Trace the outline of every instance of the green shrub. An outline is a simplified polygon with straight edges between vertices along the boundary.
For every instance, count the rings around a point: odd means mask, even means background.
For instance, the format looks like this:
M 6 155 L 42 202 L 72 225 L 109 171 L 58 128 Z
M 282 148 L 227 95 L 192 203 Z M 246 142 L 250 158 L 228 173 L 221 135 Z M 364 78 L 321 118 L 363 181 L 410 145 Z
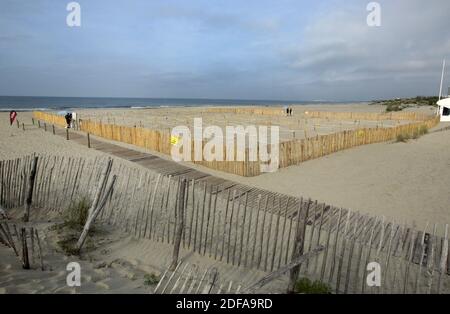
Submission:
M 88 197 L 84 197 L 73 203 L 66 209 L 65 220 L 65 224 L 74 228 L 78 228 L 84 226 L 87 220 L 89 212 L 90 204 Z
M 405 108 L 400 104 L 393 103 L 395 104 L 391 104 L 387 105 L 386 109 L 386 113 L 387 112 L 401 111 Z
M 160 280 L 158 276 L 157 276 L 153 273 L 149 274 L 146 274 L 144 277 L 144 285 L 148 286 L 153 285 L 154 285 L 158 284 Z
M 330 286 L 317 280 L 313 282 L 310 279 L 306 278 L 301 278 L 296 282 L 295 287 L 295 292 L 303 294 L 331 294 L 332 290 Z

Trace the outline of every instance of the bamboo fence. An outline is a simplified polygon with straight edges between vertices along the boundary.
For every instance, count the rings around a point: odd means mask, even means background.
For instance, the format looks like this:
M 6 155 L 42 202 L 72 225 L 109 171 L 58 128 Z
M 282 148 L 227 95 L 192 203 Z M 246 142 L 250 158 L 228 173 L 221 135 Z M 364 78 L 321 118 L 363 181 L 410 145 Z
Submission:
M 279 144 L 279 169 L 303 162 L 357 146 L 394 140 L 400 135 L 412 137 L 423 128 L 431 128 L 439 123 L 438 117 L 425 116 L 417 113 L 391 113 L 387 114 L 357 113 L 315 112 L 311 112 L 307 115 L 316 118 L 355 119 L 378 120 L 391 119 L 416 121 L 409 124 L 385 128 L 363 128 L 298 140 L 294 139 Z M 167 155 L 171 154 L 172 145 L 170 132 L 137 127 L 130 127 L 87 120 L 79 120 L 77 124 L 81 131 L 107 139 L 131 144 Z M 213 169 L 246 177 L 257 176 L 261 174 L 261 163 L 257 161 L 252 161 L 250 152 L 247 147 L 243 153 L 244 160 L 237 160 L 237 151 L 235 145 L 234 156 L 227 158 L 226 147 L 223 147 L 224 160 L 235 160 L 233 161 L 208 161 L 204 160 L 196 161 L 194 157 L 194 141 L 191 141 L 191 162 Z M 34 118 L 61 126 L 66 126 L 64 118 L 50 113 L 33 112 Z M 265 149 L 270 152 L 270 147 L 261 147 L 268 144 L 258 143 L 258 159 L 260 150 Z M 247 108 L 235 108 L 235 110 L 251 110 Z M 202 142 L 202 153 L 206 143 Z M 223 110 L 233 110 L 233 108 L 224 108 Z M 216 110 L 221 108 L 210 108 Z
M 281 107 L 277 108 L 255 107 L 217 107 L 215 108 L 207 108 L 206 112 L 209 113 L 224 113 L 252 115 L 264 115 L 281 116 L 286 115 L 286 110 Z
M 448 292 L 450 261 L 448 257 L 448 225 L 444 225 L 443 233 L 440 225 L 420 230 L 410 226 L 349 210 L 336 208 L 316 201 L 288 197 L 278 194 L 250 197 L 250 192 L 224 185 L 211 185 L 206 182 L 193 180 L 189 183 L 184 201 L 184 226 L 182 230 L 181 244 L 183 249 L 238 268 L 259 270 L 271 273 L 289 265 L 295 252 L 298 230 L 304 230 L 301 240 L 302 253 L 309 253 L 321 244 L 325 250 L 300 265 L 300 276 L 320 281 L 330 286 L 335 293 L 435 293 Z M 138 239 L 145 239 L 173 246 L 179 219 L 176 208 L 179 200 L 180 177 L 165 176 L 125 164 L 114 164 L 110 174 L 117 176 L 116 185 L 102 212 L 97 219 L 97 223 L 112 225 Z M 52 215 L 65 215 L 71 204 L 83 198 L 92 200 L 107 158 L 88 159 L 39 155 L 33 193 L 31 219 L 46 219 Z M 0 205 L 7 210 L 23 207 L 27 184 L 34 155 L 21 158 L 0 161 Z M 370 287 L 366 285 L 367 264 L 376 261 L 382 268 L 382 286 Z M 0 231 L 1 242 L 8 242 L 9 236 Z
M 298 164 L 308 160 L 318 158 L 343 150 L 352 148 L 358 146 L 389 141 L 395 140 L 399 135 L 406 136 L 410 138 L 419 134 L 424 128 L 429 129 L 435 126 L 439 123 L 439 117 L 429 117 L 427 120 L 388 128 L 364 128 L 340 132 L 332 134 L 318 136 L 311 138 L 296 140 L 280 143 L 279 154 L 280 168 Z
M 430 118 L 430 116 L 425 114 L 413 112 L 400 112 L 378 113 L 356 112 L 338 112 L 316 111 L 308 111 L 304 113 L 305 117 L 310 118 L 315 118 L 335 120 L 367 120 L 371 121 L 392 120 L 424 121 Z
M 66 127 L 67 125 L 66 121 L 64 116 L 43 112 L 38 111 L 34 111 L 33 113 L 33 117 L 34 119 L 44 121 L 50 124 L 55 125 L 62 127 Z

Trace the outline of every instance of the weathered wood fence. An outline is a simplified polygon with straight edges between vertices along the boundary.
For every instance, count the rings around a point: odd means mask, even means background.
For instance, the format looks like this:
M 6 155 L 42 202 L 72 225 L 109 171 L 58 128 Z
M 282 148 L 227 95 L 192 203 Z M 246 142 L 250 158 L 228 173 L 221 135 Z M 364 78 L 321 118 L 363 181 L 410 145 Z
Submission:
M 380 120 L 391 119 L 419 121 L 414 123 L 385 128 L 366 128 L 313 137 L 304 139 L 287 141 L 279 144 L 279 167 L 282 168 L 297 164 L 312 159 L 317 158 L 357 146 L 394 140 L 399 135 L 413 136 L 425 128 L 431 128 L 439 122 L 438 118 L 414 113 L 391 113 L 387 114 L 365 113 L 309 112 L 308 116 L 321 118 L 352 119 Z M 77 123 L 80 130 L 100 137 L 134 145 L 165 154 L 170 156 L 172 146 L 170 132 L 136 127 L 129 127 L 86 120 Z M 224 161 L 195 161 L 194 141 L 191 141 L 191 159 L 193 163 L 217 170 L 243 176 L 256 176 L 261 174 L 261 161 L 252 161 L 251 152 L 248 147 L 242 152 L 243 160 L 238 161 L 238 153 L 236 145 L 232 156 L 227 156 L 227 149 L 223 147 Z M 48 113 L 40 112 L 33 112 L 34 118 L 65 127 L 65 121 L 63 117 Z M 262 143 L 258 143 L 258 151 L 264 149 L 270 152 L 270 147 L 261 147 Z M 246 108 L 234 108 L 238 110 L 257 110 Z M 206 141 L 202 141 L 202 152 L 206 144 Z M 210 108 L 216 110 L 221 108 Z M 233 110 L 225 108 L 223 110 Z
M 45 270 L 43 251 L 43 244 L 41 241 L 38 230 L 32 227 L 22 226 L 17 226 L 16 224 L 12 224 L 5 220 L 6 221 L 0 221 L 0 244 L 5 245 L 13 250 L 15 254 L 21 262 L 24 269 L 29 269 L 38 267 L 42 270 Z
M 371 120 L 375 121 L 390 120 L 398 120 L 419 121 L 423 121 L 427 120 L 431 117 L 425 114 L 414 112 L 398 112 L 380 113 L 358 112 L 339 112 L 317 111 L 306 111 L 304 113 L 305 117 L 310 118 L 314 118 L 336 120 Z
M 206 112 L 211 113 L 220 113 L 243 114 L 247 114 L 262 115 L 279 116 L 286 115 L 286 111 L 287 110 L 282 107 L 275 108 L 261 107 L 256 107 L 253 106 L 249 107 L 220 107 L 208 108 L 207 107 Z
M 437 117 L 428 117 L 415 113 L 393 113 L 387 114 L 319 112 L 309 112 L 307 116 L 323 118 L 333 117 L 337 119 L 362 118 L 369 120 L 392 119 L 425 120 L 414 123 L 387 128 L 367 128 L 324 135 L 298 140 L 283 142 L 279 144 L 279 168 L 285 168 L 308 160 L 317 158 L 357 146 L 394 140 L 399 135 L 412 136 L 419 133 L 421 129 L 434 127 L 439 121 Z M 100 137 L 134 145 L 165 154 L 170 156 L 172 147 L 170 133 L 166 131 L 161 131 L 135 127 L 129 127 L 86 120 L 79 123 L 80 130 Z M 247 147 L 243 153 L 244 161 L 195 161 L 194 141 L 191 141 L 191 160 L 195 163 L 210 168 L 243 176 L 256 176 L 261 174 L 260 162 L 250 160 L 251 153 Z M 63 117 L 47 113 L 35 112 L 34 116 L 37 120 L 42 120 L 65 127 L 65 121 Z M 223 155 L 225 160 L 237 160 L 237 150 L 235 147 L 232 158 L 227 157 L 227 149 L 223 146 Z M 202 152 L 205 146 L 206 142 L 202 142 Z M 245 110 L 251 110 L 244 108 L 235 108 Z
M 293 255 L 295 237 L 300 227 L 306 230 L 303 246 L 303 254 L 322 244 L 325 248 L 324 252 L 301 265 L 300 275 L 327 283 L 338 293 L 417 292 L 449 292 L 448 226 L 435 226 L 423 230 L 350 211 L 311 201 L 278 195 L 266 196 L 256 195 L 229 185 L 210 185 L 201 180 L 189 182 L 184 207 L 184 224 L 181 245 L 184 249 L 234 266 L 271 272 L 289 264 Z M 176 211 L 181 177 L 164 176 L 124 163 L 114 163 L 110 173 L 117 176 L 115 188 L 96 222 L 112 225 L 135 237 L 173 245 L 179 218 Z M 63 214 L 72 203 L 86 197 L 92 199 L 93 190 L 100 178 L 106 159 L 89 159 L 39 155 L 32 199 L 31 219 Z M 0 205 L 7 210 L 23 206 L 29 174 L 34 156 L 0 161 Z M 366 283 L 367 266 L 371 261 L 381 264 L 382 287 L 368 287 Z
M 325 135 L 322 135 L 311 138 L 296 140 L 280 143 L 279 154 L 280 168 L 298 164 L 308 160 L 318 158 L 343 150 L 358 146 L 389 141 L 395 140 L 400 135 L 406 136 L 410 138 L 420 134 L 425 128 L 428 129 L 436 126 L 439 122 L 439 117 L 430 117 L 426 120 L 387 128 L 365 128 Z

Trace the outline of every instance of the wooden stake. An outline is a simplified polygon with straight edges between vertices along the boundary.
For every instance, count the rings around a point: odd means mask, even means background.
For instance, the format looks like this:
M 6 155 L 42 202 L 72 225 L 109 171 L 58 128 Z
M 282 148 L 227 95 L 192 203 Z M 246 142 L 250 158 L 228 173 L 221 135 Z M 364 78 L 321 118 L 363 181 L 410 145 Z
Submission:
M 291 261 L 295 261 L 299 259 L 303 255 L 305 240 L 306 225 L 308 217 L 310 205 L 311 204 L 310 199 L 304 208 L 302 202 L 298 205 L 301 206 L 301 214 L 297 218 L 297 224 L 293 249 L 292 254 Z M 294 267 L 290 270 L 289 281 L 288 285 L 287 292 L 291 294 L 295 292 L 295 285 L 299 275 L 300 271 L 300 267 L 301 263 L 300 263 Z M 308 252 L 312 254 L 312 251 Z
M 255 255 L 258 232 L 259 218 L 259 216 L 261 208 L 260 209 L 261 203 L 261 199 L 262 197 L 260 193 L 258 196 L 256 210 L 257 208 L 257 213 L 255 225 L 254 238 L 253 240 L 252 251 L 250 266 L 253 265 Z
M 26 228 L 22 227 L 21 230 L 22 249 L 22 265 L 23 269 L 30 269 L 29 257 L 28 253 L 27 236 Z
M 444 238 L 442 244 L 441 257 L 439 267 L 439 274 L 437 288 L 437 294 L 440 294 L 442 283 L 442 278 L 443 274 L 445 274 L 447 269 L 448 249 L 449 244 L 448 239 L 448 224 L 446 224 L 445 227 L 445 233 Z
M 416 240 L 417 236 L 417 232 L 414 230 L 412 230 L 411 235 L 410 247 L 409 256 L 407 262 L 405 271 L 405 275 L 403 289 L 403 294 L 406 294 L 409 276 L 409 272 L 412 261 L 414 250 Z
M 271 264 L 270 268 L 271 272 L 273 271 L 276 253 L 277 249 L 278 237 L 279 229 L 279 225 L 281 214 L 281 198 L 278 198 L 278 211 L 276 225 L 274 239 L 274 243 L 273 247 Z
M 272 227 L 274 214 L 273 211 L 270 214 L 270 219 L 268 229 L 269 227 L 268 231 L 266 245 L 266 253 L 264 263 L 264 270 L 267 271 L 268 262 L 269 250 L 269 246 L 270 244 Z M 273 198 L 272 206 L 275 202 L 275 198 Z
M 222 245 L 220 261 L 222 261 L 224 255 L 225 243 L 226 229 L 228 213 L 229 206 L 230 200 L 230 195 L 231 191 L 229 188 L 228 190 L 226 202 L 226 206 L 224 219 L 223 226 Z M 233 198 L 235 194 L 233 191 Z
M 45 268 L 44 267 L 43 254 L 40 240 L 39 236 L 38 231 L 37 229 L 33 230 L 35 231 L 36 238 L 38 246 L 38 250 L 40 261 L 41 266 L 41 270 L 44 271 Z
M 284 213 L 283 226 L 281 236 L 281 241 L 280 252 L 278 262 L 278 268 L 281 267 L 283 251 L 283 246 L 285 242 L 284 239 L 286 227 L 287 219 L 287 215 L 289 207 L 290 197 L 288 197 L 287 202 Z M 288 249 L 286 247 L 286 253 Z M 280 214 L 281 216 L 281 213 Z M 289 242 L 289 239 L 288 240 Z
M 425 242 L 424 244 L 425 236 L 429 223 L 427 222 L 424 230 L 423 231 L 420 243 L 421 254 L 419 264 L 419 268 L 417 273 L 416 278 L 414 289 L 414 293 L 417 294 L 419 288 L 420 278 L 422 271 L 422 267 L 424 259 L 425 251 Z
M 227 251 L 227 263 L 231 262 L 230 261 L 230 249 L 231 241 L 232 223 L 234 211 L 234 206 L 236 194 L 236 190 L 233 191 L 233 196 L 231 210 L 229 226 L 228 230 L 228 234 Z
M 31 172 L 28 181 L 28 185 L 26 201 L 24 214 L 23 219 L 24 222 L 29 222 L 31 203 L 32 205 L 32 197 L 36 174 L 36 170 L 38 159 L 38 157 L 34 157 Z
M 241 264 L 241 259 L 244 242 L 244 237 L 245 227 L 246 217 L 248 202 L 248 193 L 246 193 L 245 198 L 244 210 L 241 228 L 240 244 L 238 262 L 238 268 Z M 247 248 L 246 249 L 247 251 Z
M 150 229 L 152 225 L 153 213 L 154 204 L 156 195 L 160 180 L 162 175 L 160 173 L 157 178 L 157 180 L 152 196 L 151 202 L 151 206 L 149 210 L 150 212 L 150 222 L 149 221 L 149 216 L 147 212 L 147 217 L 145 226 L 143 236 L 146 237 L 148 224 L 150 223 L 150 225 Z M 150 231 L 151 233 L 151 230 Z
M 217 200 L 219 192 L 219 188 L 217 186 L 216 188 L 214 202 L 213 208 L 214 206 L 213 213 L 213 218 L 211 230 L 211 238 L 209 250 L 209 257 L 211 258 L 213 250 L 213 246 L 214 238 L 215 234 L 214 233 L 216 216 L 217 202 Z M 216 247 L 218 246 L 217 244 Z
M 333 226 L 332 223 L 332 218 L 331 216 L 328 223 L 327 238 L 325 248 L 324 256 L 322 262 L 321 272 L 320 277 L 320 282 L 324 282 L 323 281 L 325 275 L 327 260 L 329 248 L 330 240 Z M 336 222 L 337 224 L 337 219 Z
M 260 239 L 260 248 L 258 257 L 257 268 L 259 269 L 261 264 L 262 258 L 263 248 L 265 229 L 265 224 L 267 211 L 268 201 L 268 196 L 266 195 L 264 211 L 263 219 L 261 228 Z
M 437 226 L 438 225 L 434 224 L 433 232 L 431 237 L 430 240 L 431 245 L 430 250 L 431 251 L 428 257 L 427 258 L 427 264 L 429 276 L 427 294 L 430 294 L 432 290 L 432 287 L 435 269 L 435 263 L 436 243 L 436 234 Z
M 343 209 L 341 208 L 339 209 L 338 220 L 336 230 L 336 232 L 333 245 L 333 251 L 331 261 L 331 265 L 329 277 L 328 282 L 330 282 L 331 283 L 333 278 L 335 266 L 336 264 L 336 257 L 339 234 L 341 225 L 341 221 Z
M 180 246 L 182 235 L 184 229 L 184 225 L 185 197 L 187 184 L 187 180 L 183 178 L 181 181 L 180 186 L 178 198 L 178 204 L 177 213 L 179 218 L 178 220 L 178 224 L 176 228 L 176 233 L 174 243 L 174 248 L 172 256 L 172 262 L 168 270 L 175 271 L 176 267 L 177 267 L 179 254 Z
M 111 182 L 109 186 L 106 190 L 106 192 L 103 198 L 89 215 L 86 222 L 77 244 L 77 250 L 81 252 L 82 246 L 83 246 L 88 234 L 90 227 L 90 226 L 95 220 L 106 203 L 106 202 L 110 195 L 113 191 L 113 189 L 117 176 L 113 175 Z

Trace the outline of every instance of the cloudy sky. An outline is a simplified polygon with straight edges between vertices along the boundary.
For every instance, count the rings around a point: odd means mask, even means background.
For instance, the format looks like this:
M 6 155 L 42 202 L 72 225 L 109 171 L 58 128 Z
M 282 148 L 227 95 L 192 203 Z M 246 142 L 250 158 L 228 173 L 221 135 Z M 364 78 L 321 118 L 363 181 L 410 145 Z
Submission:
M 434 95 L 438 93 L 442 60 L 445 56 L 450 61 L 450 0 L 378 0 L 381 7 L 381 27 L 367 26 L 367 4 L 371 1 L 357 0 L 113 0 L 78 0 L 81 7 L 81 27 L 68 27 L 66 23 L 68 0 L 0 0 L 0 95 L 115 97 L 151 97 L 346 101 L 422 95 Z M 450 86 L 450 68 L 445 83 Z

